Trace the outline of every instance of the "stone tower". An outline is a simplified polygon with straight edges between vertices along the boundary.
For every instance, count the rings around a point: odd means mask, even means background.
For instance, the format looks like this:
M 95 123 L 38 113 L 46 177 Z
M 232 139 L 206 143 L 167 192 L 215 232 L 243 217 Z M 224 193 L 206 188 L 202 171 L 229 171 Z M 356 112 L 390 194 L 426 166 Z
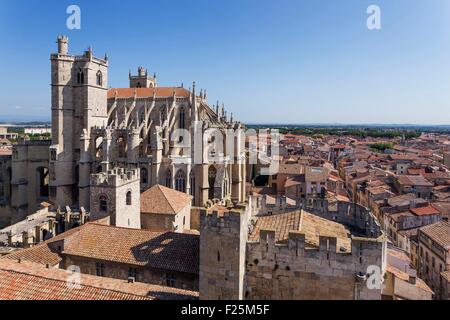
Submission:
M 130 88 L 153 88 L 157 86 L 156 83 L 156 74 L 152 77 L 148 76 L 147 69 L 143 67 L 138 67 L 138 72 L 137 76 L 131 75 L 131 70 L 129 74 Z
M 127 170 L 119 168 L 105 172 L 91 175 L 91 179 L 90 220 L 93 221 L 104 218 L 109 217 L 109 223 L 114 226 L 141 229 L 140 216 L 140 183 L 139 170 L 135 169 Z
M 200 299 L 205 300 L 239 300 L 243 299 L 244 284 L 245 262 L 247 235 L 247 221 L 245 213 L 237 211 L 232 211 L 221 214 L 214 212 L 209 215 L 204 209 L 201 214 L 200 249 L 200 270 L 199 285 Z
M 95 58 L 90 47 L 83 55 L 76 56 L 68 54 L 68 38 L 64 36 L 57 37 L 58 53 L 51 54 L 52 127 L 52 145 L 50 149 L 50 200 L 59 206 L 74 205 L 79 205 L 89 209 L 89 176 L 91 172 L 90 137 L 90 128 L 97 126 L 106 126 L 108 117 L 107 111 L 108 67 L 108 60 L 106 55 L 104 59 Z

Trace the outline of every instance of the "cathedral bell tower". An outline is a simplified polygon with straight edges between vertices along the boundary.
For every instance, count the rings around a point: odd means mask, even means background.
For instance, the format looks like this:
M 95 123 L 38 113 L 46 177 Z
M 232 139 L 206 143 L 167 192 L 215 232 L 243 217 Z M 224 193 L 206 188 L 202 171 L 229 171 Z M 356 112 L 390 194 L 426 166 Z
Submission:
M 50 55 L 51 65 L 52 121 L 52 144 L 50 148 L 50 199 L 55 205 L 63 207 L 67 205 L 89 207 L 89 176 L 91 171 L 90 134 L 91 127 L 107 125 L 108 58 L 101 59 L 93 56 L 92 48 L 77 56 L 69 54 L 69 39 L 65 36 L 58 36 L 57 40 L 58 52 Z

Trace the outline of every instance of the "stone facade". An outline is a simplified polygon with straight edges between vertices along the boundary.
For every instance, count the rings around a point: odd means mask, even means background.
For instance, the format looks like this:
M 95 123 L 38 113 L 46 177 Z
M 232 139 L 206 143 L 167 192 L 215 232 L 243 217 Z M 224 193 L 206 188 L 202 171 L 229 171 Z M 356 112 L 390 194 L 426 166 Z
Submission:
M 150 230 L 155 231 L 164 231 L 183 232 L 191 229 L 191 206 L 187 205 L 176 214 L 151 214 L 141 213 L 141 225 L 142 229 Z
M 90 220 L 93 221 L 110 216 L 110 224 L 115 226 L 141 229 L 140 208 L 140 183 L 139 170 L 135 169 L 131 170 L 115 169 L 105 173 L 91 174 Z
M 245 264 L 245 249 L 247 237 L 246 220 L 244 215 L 239 211 L 226 212 L 221 216 L 217 211 L 210 214 L 203 210 L 201 213 L 200 248 L 200 278 L 199 283 L 200 299 L 235 300 L 243 299 Z
M 198 275 L 146 267 L 142 267 L 115 262 L 99 260 L 74 256 L 65 255 L 63 263 L 60 267 L 67 269 L 70 265 L 75 265 L 79 267 L 82 274 L 87 274 L 126 280 L 130 277 L 133 277 L 136 282 L 140 282 L 164 286 L 168 286 L 182 289 L 198 291 Z
M 275 232 L 270 230 L 261 230 L 260 236 L 261 240 L 257 243 L 248 243 L 246 258 L 247 262 L 246 269 L 246 288 L 245 297 L 250 300 L 273 299 L 279 300 L 292 299 L 296 300 L 303 299 L 310 300 L 323 299 L 354 300 L 361 299 L 374 300 L 381 298 L 381 290 L 369 290 L 364 281 L 360 281 L 358 275 L 366 275 L 367 268 L 372 265 L 382 266 L 382 251 L 383 245 L 381 241 L 374 241 L 361 238 L 352 238 L 352 252 L 340 253 L 336 247 L 336 238 L 321 236 L 319 249 L 305 249 L 305 239 L 304 234 L 296 232 L 290 232 L 288 244 L 280 245 L 275 243 Z
M 328 202 L 324 199 L 303 203 L 304 209 L 313 214 L 346 226 L 351 232 L 351 250 L 343 250 L 337 247 L 337 239 L 332 235 L 319 235 L 319 245 L 315 248 L 305 247 L 305 234 L 295 230 L 290 230 L 287 242 L 276 242 L 275 230 L 260 230 L 258 241 L 250 241 L 248 236 L 251 232 L 258 216 L 254 212 L 256 207 L 249 204 L 246 210 L 209 214 L 203 210 L 201 214 L 200 247 L 200 299 L 381 299 L 381 286 L 371 290 L 367 284 L 370 279 L 369 266 L 377 267 L 381 276 L 386 268 L 386 240 L 377 221 L 367 209 L 353 204 L 345 203 L 337 203 L 336 207 L 328 209 Z
M 35 212 L 38 208 L 39 203 L 43 201 L 48 201 L 49 197 L 49 184 L 50 180 L 49 167 L 49 151 L 50 141 L 26 141 L 18 145 L 15 145 L 13 149 L 11 165 L 10 195 L 11 217 L 11 223 L 15 223 L 23 220 L 26 216 Z

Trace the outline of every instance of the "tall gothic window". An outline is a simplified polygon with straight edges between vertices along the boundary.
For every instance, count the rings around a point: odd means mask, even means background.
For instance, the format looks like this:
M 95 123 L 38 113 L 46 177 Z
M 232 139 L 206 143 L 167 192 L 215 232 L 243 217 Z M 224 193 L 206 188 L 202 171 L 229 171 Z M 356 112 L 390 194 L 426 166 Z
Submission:
M 171 188 L 172 184 L 171 181 L 172 183 L 172 175 L 170 170 L 167 170 L 165 179 L 165 183 L 166 187 Z
M 195 192 L 196 188 L 195 183 L 196 183 L 195 179 L 195 175 L 194 170 L 191 170 L 190 175 L 190 195 L 192 195 L 195 199 Z
M 84 73 L 80 68 L 77 74 L 77 84 L 83 84 L 84 82 Z
M 102 86 L 103 79 L 101 71 L 98 71 L 96 75 L 96 82 L 98 86 Z
M 119 137 L 116 141 L 116 146 L 118 151 L 117 154 L 119 158 L 123 158 L 126 157 L 126 143 L 124 137 Z
M 217 173 L 217 169 L 213 166 L 210 166 L 208 170 L 208 180 L 209 184 L 208 197 L 209 199 L 213 199 L 214 197 L 214 189 L 216 178 Z
M 186 193 L 186 182 L 184 172 L 181 170 L 179 170 L 176 175 L 175 180 L 175 188 L 176 190 L 184 193 L 185 191 Z
M 185 127 L 185 112 L 184 107 L 181 107 L 179 114 L 179 127 L 180 129 L 184 129 Z
M 131 205 L 132 203 L 132 195 L 131 191 L 128 191 L 126 194 L 126 205 Z
M 141 168 L 141 183 L 146 184 L 148 183 L 148 170 L 145 168 Z
M 107 200 L 106 196 L 102 195 L 99 198 L 99 211 L 102 212 L 107 212 Z

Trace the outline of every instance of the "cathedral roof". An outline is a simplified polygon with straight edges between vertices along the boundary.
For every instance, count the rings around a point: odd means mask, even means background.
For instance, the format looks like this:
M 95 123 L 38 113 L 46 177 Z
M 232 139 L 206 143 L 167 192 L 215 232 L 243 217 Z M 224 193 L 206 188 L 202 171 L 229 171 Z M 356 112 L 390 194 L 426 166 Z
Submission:
M 185 193 L 181 192 L 159 185 L 155 185 L 141 194 L 141 213 L 146 214 L 167 214 L 172 215 L 177 214 L 184 208 L 191 203 L 193 197 Z
M 131 98 L 135 96 L 141 98 L 152 97 L 155 92 L 156 97 L 172 97 L 175 91 L 176 97 L 186 97 L 186 98 L 190 96 L 190 92 L 186 89 L 181 87 L 157 87 L 155 88 L 113 88 L 109 89 L 107 95 L 108 99 L 116 97 L 121 98 Z

